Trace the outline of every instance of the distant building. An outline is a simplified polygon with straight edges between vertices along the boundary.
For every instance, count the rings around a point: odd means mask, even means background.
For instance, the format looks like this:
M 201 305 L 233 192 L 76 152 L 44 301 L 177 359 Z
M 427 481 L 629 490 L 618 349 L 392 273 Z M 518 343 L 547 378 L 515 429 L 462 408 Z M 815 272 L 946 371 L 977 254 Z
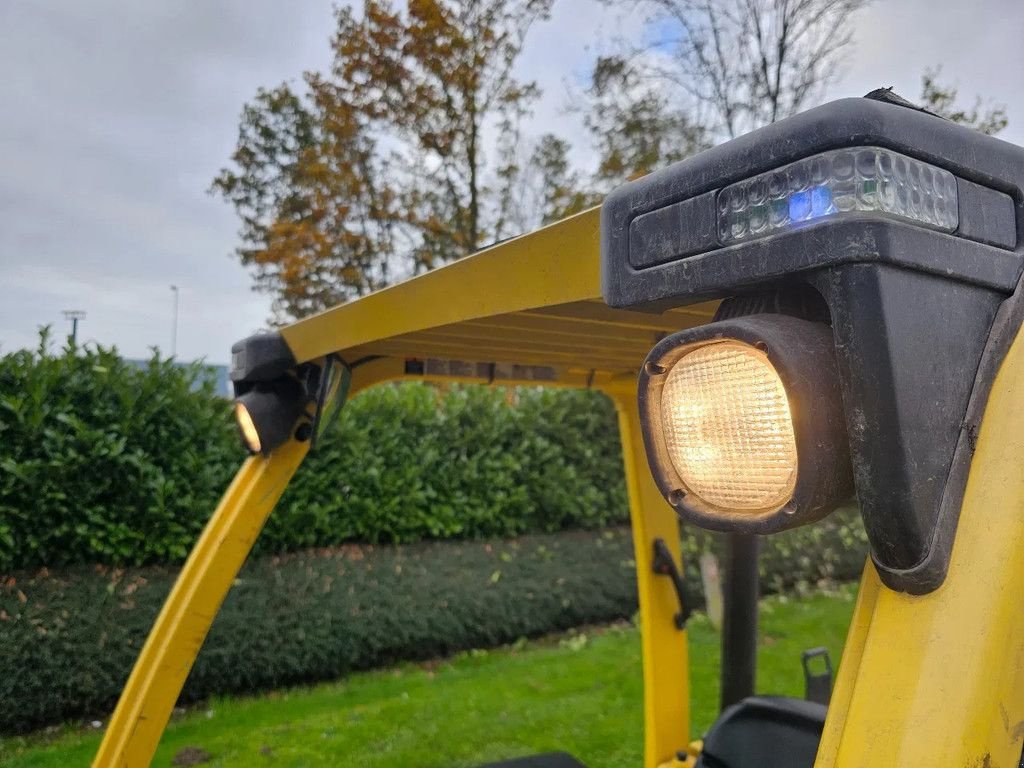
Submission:
M 207 379 L 213 383 L 214 393 L 218 396 L 228 399 L 234 398 L 233 391 L 228 375 L 228 367 L 224 365 L 203 364 L 203 368 L 207 375 Z M 140 368 L 146 368 L 149 364 L 149 359 L 125 359 L 125 362 Z M 188 367 L 192 363 L 182 362 L 174 362 L 177 367 Z M 201 379 L 197 379 L 192 388 L 197 390 L 203 383 Z

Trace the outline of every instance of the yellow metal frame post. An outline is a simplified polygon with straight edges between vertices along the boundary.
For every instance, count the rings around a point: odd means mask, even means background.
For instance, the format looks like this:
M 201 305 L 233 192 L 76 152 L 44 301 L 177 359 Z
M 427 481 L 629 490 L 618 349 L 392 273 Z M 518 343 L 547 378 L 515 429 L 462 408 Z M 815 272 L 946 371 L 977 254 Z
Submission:
M 251 456 L 240 468 L 188 558 L 149 635 L 124 689 L 93 763 L 94 768 L 149 766 L 174 706 L 212 624 L 230 588 L 270 514 L 307 453 L 309 443 L 292 440 L 267 457 Z M 382 362 L 354 370 L 349 395 L 396 377 L 398 366 Z
M 1021 466 L 1024 444 L 1024 335 L 1019 334 L 996 376 L 983 419 L 965 493 L 946 582 L 930 594 L 918 596 L 896 593 L 881 585 L 872 565 L 866 568 L 815 768 L 870 766 L 905 768 L 948 765 L 969 768 L 1013 768 L 1019 764 L 1024 746 L 1024 610 L 1020 609 L 1024 586 L 1024 476 Z
M 644 768 L 653 768 L 672 763 L 678 752 L 685 750 L 689 742 L 689 667 L 686 629 L 678 629 L 673 618 L 679 609 L 677 596 L 668 578 L 656 576 L 653 569 L 653 542 L 659 538 L 664 540 L 678 565 L 681 569 L 679 518 L 660 493 L 649 470 L 640 424 L 635 382 L 630 385 L 607 390 L 612 397 L 618 412 L 634 543 L 639 602 L 644 684 Z
M 182 688 L 221 604 L 251 549 L 268 516 L 307 452 L 309 443 L 290 441 L 268 457 L 254 456 L 245 462 L 226 492 L 186 562 L 151 631 L 122 693 L 93 764 L 96 768 L 131 767 L 149 765 Z

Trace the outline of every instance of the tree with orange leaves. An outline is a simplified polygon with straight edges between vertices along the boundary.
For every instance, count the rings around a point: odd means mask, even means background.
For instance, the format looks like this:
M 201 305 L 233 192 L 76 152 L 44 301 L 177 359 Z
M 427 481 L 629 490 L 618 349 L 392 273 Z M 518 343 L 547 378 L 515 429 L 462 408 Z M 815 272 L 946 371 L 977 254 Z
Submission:
M 211 189 L 232 203 L 241 220 L 240 260 L 254 269 L 258 289 L 273 293 L 276 318 L 298 318 L 461 256 L 512 233 L 517 185 L 523 172 L 516 160 L 519 125 L 539 91 L 534 83 L 519 82 L 511 73 L 530 27 L 549 13 L 552 0 L 410 0 L 403 10 L 390 0 L 365 0 L 361 14 L 344 7 L 337 12 L 337 29 L 332 39 L 333 62 L 329 73 L 305 73 L 301 93 L 288 84 L 260 91 L 242 112 L 238 142 L 229 166 L 217 175 Z

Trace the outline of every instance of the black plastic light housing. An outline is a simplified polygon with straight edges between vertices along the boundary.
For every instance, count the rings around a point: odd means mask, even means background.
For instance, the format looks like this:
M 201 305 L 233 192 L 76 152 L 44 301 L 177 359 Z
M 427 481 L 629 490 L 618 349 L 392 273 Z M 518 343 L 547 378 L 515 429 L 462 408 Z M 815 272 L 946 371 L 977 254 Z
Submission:
M 259 382 L 237 397 L 235 403 L 235 415 L 243 441 L 251 454 L 267 454 L 289 440 L 309 401 L 302 384 L 292 376 L 284 376 L 268 382 Z
M 250 453 L 267 455 L 292 437 L 310 441 L 311 451 L 323 435 L 337 420 L 338 413 L 347 401 L 351 380 L 351 367 L 337 355 L 331 353 L 319 361 L 297 364 L 289 347 L 280 333 L 261 333 L 239 341 L 232 346 L 232 367 L 229 374 L 235 389 L 235 417 L 243 443 Z
M 304 414 L 310 401 L 306 386 L 298 377 L 294 357 L 279 333 L 262 333 L 244 339 L 232 345 L 232 366 L 229 374 L 235 390 L 235 417 L 243 443 L 250 453 L 267 455 L 290 438 Z
M 715 322 L 665 338 L 650 352 L 639 378 L 639 406 L 644 441 L 651 470 L 663 495 L 685 520 L 711 530 L 767 534 L 819 520 L 854 494 L 846 430 L 831 330 L 826 324 L 780 314 L 761 314 Z M 724 344 L 739 351 L 745 348 L 775 373 L 788 401 L 784 439 L 792 438 L 795 460 L 792 471 L 796 476 L 787 494 L 766 505 L 738 507 L 709 501 L 674 463 L 666 432 L 666 383 L 675 368 L 696 351 Z M 721 388 L 723 412 L 735 419 L 732 440 L 756 463 L 765 453 L 764 440 L 757 442 L 757 420 L 765 427 L 762 415 L 729 399 L 740 395 L 735 386 Z M 703 433 L 701 416 L 691 419 L 691 433 L 685 437 L 694 443 L 695 450 L 706 449 L 711 436 Z M 732 477 L 725 481 L 730 487 L 752 478 Z M 703 382 L 715 374 L 701 373 Z
M 814 293 L 828 310 L 856 492 L 878 574 L 890 588 L 913 593 L 929 592 L 942 583 L 947 570 L 968 468 L 992 376 L 1024 314 L 1024 302 L 1011 299 L 1020 289 L 1024 260 L 1024 149 L 901 104 L 888 103 L 883 99 L 848 99 L 828 104 L 740 137 L 614 190 L 602 207 L 602 293 L 609 306 L 658 312 L 710 299 L 733 299 L 771 292 Z

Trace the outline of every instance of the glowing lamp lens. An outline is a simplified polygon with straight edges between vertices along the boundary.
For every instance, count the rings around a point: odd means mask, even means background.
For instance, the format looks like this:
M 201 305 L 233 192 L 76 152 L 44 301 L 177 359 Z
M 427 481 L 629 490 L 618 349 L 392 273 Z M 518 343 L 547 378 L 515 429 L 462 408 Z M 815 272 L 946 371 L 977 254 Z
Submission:
M 252 417 L 249 411 L 243 403 L 236 403 L 235 408 L 235 417 L 244 440 L 249 451 L 255 454 L 261 452 L 261 443 L 259 435 Z
M 797 479 L 797 446 L 785 386 L 766 355 L 755 347 L 740 342 L 724 341 L 699 347 L 679 358 L 666 377 L 661 406 L 664 436 L 669 458 L 689 492 L 715 507 L 739 511 L 757 511 L 780 507 L 792 499 Z

